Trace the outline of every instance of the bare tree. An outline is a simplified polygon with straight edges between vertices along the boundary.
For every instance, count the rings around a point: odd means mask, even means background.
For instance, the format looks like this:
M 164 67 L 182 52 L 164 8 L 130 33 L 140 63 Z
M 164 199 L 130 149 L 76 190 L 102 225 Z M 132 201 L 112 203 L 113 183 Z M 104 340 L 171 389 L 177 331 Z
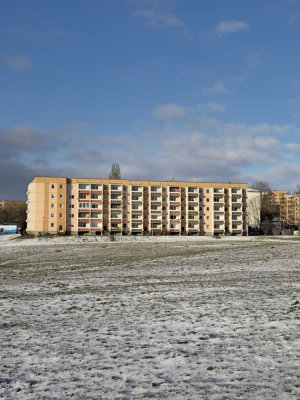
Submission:
M 109 179 L 121 179 L 121 172 L 120 167 L 118 163 L 113 163 L 111 169 L 109 176 Z
M 297 183 L 296 188 L 295 194 L 300 194 L 300 184 L 298 184 Z
M 281 210 L 279 204 L 275 204 L 275 200 L 271 188 L 268 183 L 260 181 L 256 181 L 250 186 L 260 192 L 260 199 L 261 207 L 260 212 L 261 228 L 265 233 L 269 234 L 271 231 L 272 221 L 281 218 Z

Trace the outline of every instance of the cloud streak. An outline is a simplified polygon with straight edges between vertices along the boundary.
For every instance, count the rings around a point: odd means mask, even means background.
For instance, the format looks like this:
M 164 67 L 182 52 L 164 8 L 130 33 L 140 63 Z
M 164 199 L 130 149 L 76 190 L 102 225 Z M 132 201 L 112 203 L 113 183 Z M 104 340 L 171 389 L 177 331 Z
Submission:
M 27 57 L 20 55 L 21 56 L 17 56 L 7 57 L 5 60 L 6 65 L 18 71 L 24 71 L 29 69 L 32 65 L 32 64 L 31 60 Z
M 244 31 L 249 29 L 249 24 L 244 21 L 221 21 L 213 30 L 215 34 L 222 36 L 234 33 L 240 31 Z

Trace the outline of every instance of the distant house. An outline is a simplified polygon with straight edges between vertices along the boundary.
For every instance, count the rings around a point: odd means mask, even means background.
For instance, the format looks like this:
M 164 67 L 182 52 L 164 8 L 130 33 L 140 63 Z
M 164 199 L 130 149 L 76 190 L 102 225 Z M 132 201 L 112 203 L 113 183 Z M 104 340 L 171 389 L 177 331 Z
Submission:
M 0 235 L 9 234 L 17 234 L 19 231 L 18 226 L 16 225 L 0 225 Z

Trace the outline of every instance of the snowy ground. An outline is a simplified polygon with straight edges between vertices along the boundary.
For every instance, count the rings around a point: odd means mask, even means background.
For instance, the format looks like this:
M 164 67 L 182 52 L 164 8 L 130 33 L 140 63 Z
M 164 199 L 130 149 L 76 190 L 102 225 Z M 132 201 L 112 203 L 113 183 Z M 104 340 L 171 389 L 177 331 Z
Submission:
M 0 398 L 7 399 L 201 399 L 300 399 L 299 290 L 300 238 L 276 239 L 257 238 L 221 239 L 203 238 L 123 239 L 118 242 L 110 242 L 104 239 L 92 242 L 74 238 L 11 240 L 1 237 L 0 242 L 1 319 L 0 324 Z

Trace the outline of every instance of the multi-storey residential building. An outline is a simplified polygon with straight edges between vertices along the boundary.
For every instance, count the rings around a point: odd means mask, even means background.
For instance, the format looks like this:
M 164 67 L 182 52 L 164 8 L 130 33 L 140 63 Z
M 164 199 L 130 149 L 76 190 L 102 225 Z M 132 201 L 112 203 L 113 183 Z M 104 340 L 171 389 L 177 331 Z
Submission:
M 37 177 L 29 184 L 28 191 L 27 231 L 34 234 L 45 233 L 55 234 L 60 233 L 80 234 L 89 233 L 101 234 L 106 232 L 128 234 L 187 234 L 204 235 L 225 234 L 240 235 L 247 234 L 246 205 L 246 193 L 247 185 L 243 183 L 215 183 L 160 181 L 143 181 L 96 179 L 74 179 L 54 177 Z

